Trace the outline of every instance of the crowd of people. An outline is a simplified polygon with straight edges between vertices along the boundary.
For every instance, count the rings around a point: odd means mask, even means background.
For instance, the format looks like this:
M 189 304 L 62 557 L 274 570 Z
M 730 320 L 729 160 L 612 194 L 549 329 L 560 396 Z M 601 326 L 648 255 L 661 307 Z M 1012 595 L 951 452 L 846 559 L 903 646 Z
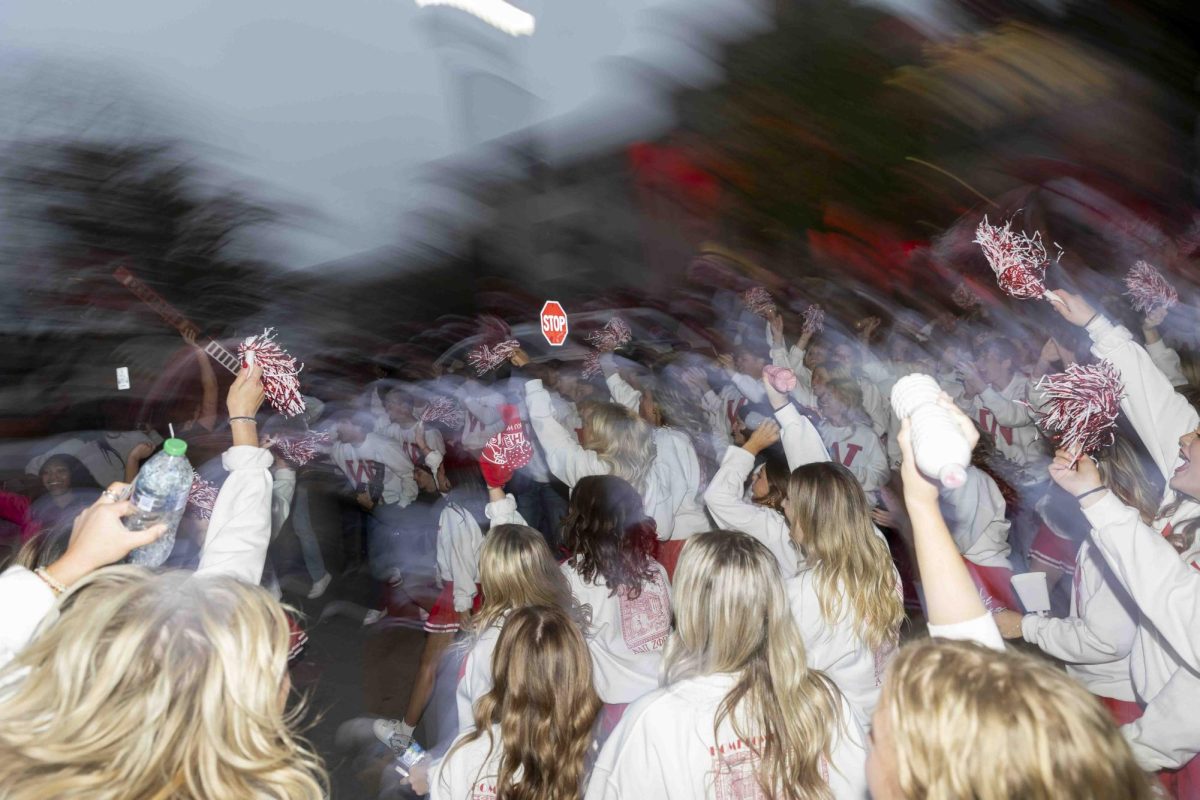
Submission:
M 442 800 L 661 798 L 1200 798 L 1200 634 L 1200 420 L 1185 360 L 1158 335 L 1163 313 L 1143 318 L 1138 337 L 1118 320 L 1127 313 L 1060 289 L 1052 306 L 1063 322 L 1053 337 L 1014 336 L 982 307 L 883 314 L 830 306 L 822 329 L 801 296 L 776 286 L 773 308 L 747 309 L 736 263 L 705 255 L 671 313 L 676 330 L 639 329 L 583 366 L 524 343 L 478 372 L 451 341 L 438 353 L 416 353 L 349 399 L 308 396 L 304 416 L 286 420 L 265 410 L 261 367 L 246 366 L 229 389 L 222 420 L 215 375 L 198 349 L 205 392 L 187 429 L 225 451 L 197 470 L 220 490 L 205 514 L 189 507 L 169 561 L 157 571 L 122 564 L 129 552 L 163 534 L 164 527 L 127 531 L 125 489 L 163 438 L 147 431 L 66 439 L 28 464 L 42 491 L 0 495 L 14 550 L 0 584 L 0 798 L 317 798 L 329 795 L 327 772 L 300 732 L 304 703 L 292 697 L 289 666 L 304 641 L 298 616 L 285 605 L 267 550 L 286 525 L 298 540 L 313 600 L 338 592 L 337 568 L 327 567 L 315 507 L 333 501 L 346 510 L 345 557 L 368 575 L 376 594 L 370 607 L 341 604 L 364 625 L 407 619 L 425 628 L 424 646 L 403 717 L 374 720 L 373 734 L 402 761 L 405 791 Z M 1089 455 L 1057 449 L 1039 424 L 1040 376 L 1098 358 L 1113 364 L 1125 388 L 1114 442 Z M 910 372 L 936 377 L 943 407 L 973 450 L 962 486 L 945 487 L 916 468 L 910 422 L 892 411 L 891 387 Z M 419 760 L 410 745 L 436 692 L 451 696 L 457 724 Z M 1045 574 L 1054 613 L 1027 613 L 1011 579 L 1028 571 Z M 314 432 L 315 457 L 301 464 L 277 443 Z

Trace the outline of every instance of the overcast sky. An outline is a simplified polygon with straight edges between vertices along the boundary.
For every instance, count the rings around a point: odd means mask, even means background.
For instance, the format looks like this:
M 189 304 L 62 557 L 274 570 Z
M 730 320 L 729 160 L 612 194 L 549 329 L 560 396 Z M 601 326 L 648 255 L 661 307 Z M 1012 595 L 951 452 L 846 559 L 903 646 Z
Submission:
M 634 124 L 643 113 L 650 129 L 661 122 L 661 107 L 631 91 L 629 55 L 686 82 L 703 82 L 715 77 L 707 54 L 697 50 L 697 26 L 720 36 L 734 36 L 765 24 L 751 0 L 599 0 L 517 0 L 538 22 L 534 36 L 514 40 L 480 27 L 485 39 L 502 43 L 495 59 L 438 37 L 439 22 L 457 11 L 418 8 L 412 0 L 7 0 L 0 3 L 0 46 L 6 69 L 16 62 L 69 61 L 97 66 L 96 74 L 126 75 L 138 86 L 137 95 L 169 131 L 197 145 L 202 157 L 253 183 L 267 196 L 312 209 L 319 216 L 305 230 L 287 235 L 285 260 L 294 265 L 316 263 L 419 235 L 399 221 L 431 200 L 418 177 L 420 165 L 470 149 L 473 132 L 464 125 L 459 74 L 507 60 L 500 72 L 532 97 L 500 127 L 518 118 L 560 120 L 582 110 Z

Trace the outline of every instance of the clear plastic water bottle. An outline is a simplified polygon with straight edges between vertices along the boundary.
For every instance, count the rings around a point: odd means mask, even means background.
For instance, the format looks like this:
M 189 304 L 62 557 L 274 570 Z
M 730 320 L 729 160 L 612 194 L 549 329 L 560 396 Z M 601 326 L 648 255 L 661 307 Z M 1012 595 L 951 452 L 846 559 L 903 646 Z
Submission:
M 414 767 L 427 757 L 427 753 L 414 739 L 404 753 L 397 758 L 394 766 L 397 773 L 406 778 L 409 777 Z
M 131 563 L 152 568 L 160 566 L 167 558 L 173 549 L 177 527 L 184 512 L 193 480 L 193 469 L 185 456 L 187 445 L 182 439 L 170 438 L 165 441 L 162 450 L 142 466 L 133 484 L 130 500 L 135 506 L 134 512 L 124 519 L 126 527 L 131 530 L 143 530 L 159 523 L 167 524 L 167 531 L 156 541 L 133 550 L 130 554 Z

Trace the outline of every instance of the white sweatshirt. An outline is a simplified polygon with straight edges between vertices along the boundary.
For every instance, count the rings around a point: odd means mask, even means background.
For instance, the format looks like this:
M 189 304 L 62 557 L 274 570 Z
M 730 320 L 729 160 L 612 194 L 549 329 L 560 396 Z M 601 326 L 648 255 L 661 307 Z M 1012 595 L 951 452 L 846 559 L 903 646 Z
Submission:
M 821 436 L 831 456 L 830 460 L 840 463 L 850 470 L 866 492 L 876 492 L 886 484 L 890 476 L 888 460 L 879 437 L 869 425 L 853 422 L 840 428 L 827 423 L 819 425 Z
M 407 506 L 418 496 L 418 489 L 413 473 L 413 465 L 401 444 L 395 440 L 375 433 L 368 433 L 362 443 L 355 445 L 339 441 L 332 446 L 331 459 L 344 473 L 352 486 L 363 486 L 369 488 L 378 469 L 383 471 L 381 496 L 379 502 L 390 505 Z
M 671 603 L 670 586 L 665 570 L 656 562 L 652 562 L 655 578 L 644 582 L 639 597 L 630 599 L 623 590 L 612 596 L 604 579 L 598 574 L 592 583 L 585 582 L 569 561 L 560 566 L 577 602 L 591 609 L 591 622 L 586 639 L 593 660 L 595 687 L 602 701 L 609 704 L 626 704 L 657 688 L 663 648 L 671 628 Z
M 797 378 L 797 385 L 790 393 L 793 398 L 803 406 L 810 408 L 817 408 L 817 401 L 812 386 L 812 373 L 804 364 L 805 350 L 796 345 L 789 350 L 784 347 L 771 347 L 770 356 L 773 365 L 784 368 L 791 369 Z
M 721 465 L 704 495 L 705 503 L 718 528 L 743 532 L 756 539 L 769 549 L 778 561 L 782 577 L 787 580 L 798 573 L 800 558 L 790 536 L 790 529 L 783 515 L 771 508 L 746 502 L 743 498 L 745 483 L 753 469 L 754 455 L 740 447 L 728 446 Z
M 425 455 L 417 445 L 418 433 L 422 427 L 418 422 L 406 427 L 390 421 L 386 416 L 377 421 L 375 432 L 400 443 L 412 464 L 424 463 Z M 440 430 L 431 425 L 424 429 L 424 444 L 429 450 L 440 453 L 444 456 L 446 449 L 444 438 Z
M 490 438 L 503 430 L 505 426 L 500 407 L 505 403 L 504 397 L 493 389 L 475 380 L 466 380 L 455 391 L 455 395 L 463 405 L 465 412 L 461 441 L 464 448 L 473 453 L 481 452 Z
M 282 527 L 289 518 L 296 487 L 296 473 L 294 469 L 285 466 L 272 469 L 273 483 L 272 491 L 271 514 L 272 523 L 271 532 L 272 541 L 277 537 Z
M 429 774 L 430 800 L 496 800 L 497 794 L 496 784 L 503 750 L 500 725 L 492 725 L 490 736 L 486 734 L 456 750 L 432 765 Z M 459 744 L 457 738 L 451 748 Z M 521 771 L 518 767 L 518 780 Z M 464 731 L 459 739 L 466 735 Z
M 656 429 L 655 446 L 661 446 L 649 470 L 644 487 L 638 487 L 647 515 L 655 520 L 658 538 L 662 540 L 685 538 L 709 527 L 697 500 L 699 489 L 699 462 L 690 441 L 681 433 L 667 429 Z M 531 423 L 552 474 L 572 489 L 583 477 L 611 474 L 610 466 L 595 453 L 582 447 L 573 431 L 568 431 L 554 418 L 550 398 L 540 380 L 530 380 L 525 387 Z
M 207 537 L 196 574 L 208 576 L 225 575 L 256 585 L 260 582 L 271 534 L 272 477 L 269 470 L 274 458 L 269 451 L 249 446 L 234 446 L 222 455 L 223 466 L 230 473 L 219 491 L 209 523 Z M 0 575 L 0 607 L 6 610 L 0 617 L 0 668 L 17 655 L 32 638 L 42 620 L 55 604 L 56 597 L 47 585 L 31 571 L 13 566 Z
M 989 386 L 971 400 L 971 413 L 982 428 L 993 436 L 998 452 L 1027 469 L 1027 473 L 1036 478 L 1036 482 L 1043 480 L 1049 460 L 1043 449 L 1040 433 L 1031 410 L 1021 402 L 1030 400 L 1031 380 L 1018 372 L 1003 390 L 999 391 Z
M 592 772 L 585 796 L 586 800 L 679 800 L 757 798 L 762 796 L 754 773 L 760 761 L 737 735 L 729 718 L 724 719 L 714 737 L 714 723 L 720 704 L 736 683 L 738 675 L 717 673 L 678 681 L 646 696 L 629 708 L 603 747 Z M 827 721 L 833 730 L 831 762 L 820 765 L 837 800 L 862 800 L 866 797 L 865 738 L 861 724 L 843 697 L 841 728 L 832 720 Z
M 1180 357 L 1176 351 L 1170 347 L 1160 337 L 1158 341 L 1146 344 L 1145 349 L 1156 367 L 1163 373 L 1174 387 L 1186 386 L 1189 382 L 1182 372 Z
M 968 466 L 964 485 L 954 489 L 943 487 L 939 490 L 939 502 L 945 521 L 960 552 L 969 561 L 980 566 L 1012 569 L 1009 559 L 1011 552 L 1008 536 L 1011 525 L 1005 517 L 1006 504 L 998 487 L 991 477 L 975 466 Z
M 493 656 L 504 622 L 502 618 L 498 623 L 481 632 L 473 641 L 469 640 L 470 646 L 463 663 L 463 673 L 456 690 L 456 704 L 458 715 L 460 733 L 468 731 L 474 728 L 473 708 L 475 703 L 493 688 L 494 683 L 492 669 Z
M 876 650 L 869 647 L 856 632 L 844 588 L 840 588 L 842 616 L 839 620 L 831 622 L 822 614 L 817 587 L 817 575 L 814 569 L 807 567 L 785 583 L 791 609 L 803 638 L 809 667 L 822 671 L 839 687 L 863 726 L 868 725 L 879 697 L 880 689 L 888 665 L 897 652 L 897 642 L 888 643 Z M 898 589 L 901 582 L 897 573 L 896 582 Z
M 479 580 L 479 554 L 483 544 L 483 533 L 478 523 L 472 515 L 460 506 L 448 503 L 439 515 L 436 550 L 439 576 L 442 581 L 453 581 L 453 599 L 455 611 L 460 613 L 471 609 L 476 595 L 476 585 Z
M 1130 677 L 1130 653 L 1136 632 L 1136 608 L 1093 546 L 1085 541 L 1078 551 L 1069 618 L 1058 619 L 1029 614 L 1022 619 L 1022 637 L 1048 654 L 1067 663 L 1067 672 L 1096 695 L 1132 702 L 1136 699 Z

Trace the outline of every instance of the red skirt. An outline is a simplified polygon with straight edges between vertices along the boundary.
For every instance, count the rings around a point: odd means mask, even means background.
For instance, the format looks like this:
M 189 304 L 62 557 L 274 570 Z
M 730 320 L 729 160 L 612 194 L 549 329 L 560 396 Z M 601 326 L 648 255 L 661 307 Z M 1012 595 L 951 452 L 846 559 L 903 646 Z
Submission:
M 1011 583 L 1013 572 L 1009 569 L 1001 567 L 986 567 L 972 563 L 964 558 L 963 561 L 977 586 L 987 609 L 992 612 L 1003 608 L 1021 611 L 1023 607 L 1016 595 Z
M 653 556 L 663 566 L 667 573 L 668 579 L 672 580 L 677 563 L 686 540 L 678 539 L 671 540 L 657 540 Z
M 454 586 L 452 581 L 446 581 L 441 592 L 437 598 L 423 627 L 426 633 L 455 633 L 460 629 L 458 612 L 454 609 Z M 477 582 L 472 611 L 476 612 L 481 608 L 482 596 L 481 586 Z
M 1065 539 L 1057 535 L 1046 525 L 1042 523 L 1031 546 L 1030 559 L 1058 570 L 1072 576 L 1076 567 L 1076 558 L 1082 542 Z

